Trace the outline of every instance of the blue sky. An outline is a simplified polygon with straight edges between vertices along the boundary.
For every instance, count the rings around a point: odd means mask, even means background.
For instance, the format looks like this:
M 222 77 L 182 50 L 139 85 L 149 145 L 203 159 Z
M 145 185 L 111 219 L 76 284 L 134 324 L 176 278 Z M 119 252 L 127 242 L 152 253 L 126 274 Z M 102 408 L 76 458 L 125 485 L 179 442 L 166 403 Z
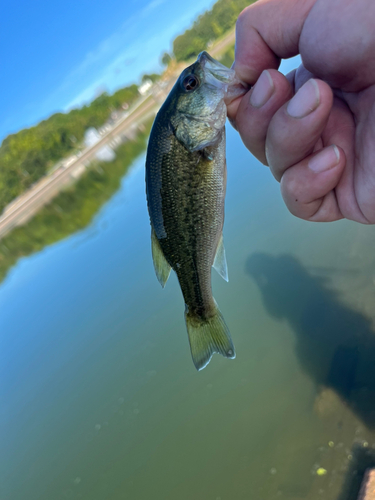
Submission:
M 202 0 L 194 2 L 185 2 L 177 0 L 108 0 L 104 1 L 74 0 L 46 0 L 20 1 L 2 0 L 2 23 L 0 34 L 1 77 L 0 82 L 0 141 L 9 134 L 33 125 L 57 111 L 64 111 L 89 101 L 103 90 L 112 91 L 129 83 L 136 82 L 141 74 L 160 69 L 160 54 L 170 49 L 173 38 L 190 26 L 196 16 L 212 6 L 214 0 Z

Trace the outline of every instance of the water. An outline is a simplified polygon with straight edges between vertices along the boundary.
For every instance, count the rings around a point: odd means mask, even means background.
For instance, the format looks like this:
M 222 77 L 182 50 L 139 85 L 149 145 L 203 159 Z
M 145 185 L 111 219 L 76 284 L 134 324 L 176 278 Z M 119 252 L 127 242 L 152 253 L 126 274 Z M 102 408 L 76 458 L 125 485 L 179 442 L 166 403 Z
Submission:
M 192 364 L 184 322 L 182 297 L 174 275 L 162 291 L 154 274 L 150 251 L 150 230 L 144 192 L 144 157 L 139 158 L 117 194 L 105 205 L 89 228 L 16 264 L 0 288 L 1 372 L 1 500 L 123 500 L 197 500 L 300 499 L 353 500 L 364 469 L 375 462 L 375 409 L 375 228 L 342 221 L 332 224 L 313 224 L 293 218 L 283 205 L 278 186 L 266 168 L 259 165 L 241 145 L 237 134 L 228 126 L 228 189 L 224 235 L 230 279 L 228 284 L 213 272 L 213 292 L 229 325 L 237 352 L 237 360 L 228 361 L 216 354 L 205 371 L 197 373 Z M 326 473 L 316 474 L 321 467 Z

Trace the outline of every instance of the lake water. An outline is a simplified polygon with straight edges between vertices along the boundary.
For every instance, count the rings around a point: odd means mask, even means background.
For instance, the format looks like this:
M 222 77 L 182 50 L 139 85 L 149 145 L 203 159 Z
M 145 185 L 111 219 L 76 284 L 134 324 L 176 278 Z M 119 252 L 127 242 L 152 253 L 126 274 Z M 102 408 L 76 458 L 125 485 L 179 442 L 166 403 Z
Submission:
M 184 321 L 184 305 L 176 278 L 172 275 L 163 291 L 154 275 L 150 247 L 150 228 L 145 199 L 144 156 L 139 158 L 117 192 L 86 230 L 17 263 L 0 287 L 1 369 L 1 500 L 149 500 L 249 500 L 297 499 L 354 500 L 364 469 L 375 462 L 375 228 L 344 221 L 330 224 L 313 224 L 293 218 L 284 206 L 275 179 L 243 147 L 237 134 L 228 126 L 228 185 L 224 234 L 230 280 L 227 284 L 213 271 L 213 293 L 230 328 L 238 357 L 232 362 L 216 354 L 207 368 L 198 374 L 192 363 Z

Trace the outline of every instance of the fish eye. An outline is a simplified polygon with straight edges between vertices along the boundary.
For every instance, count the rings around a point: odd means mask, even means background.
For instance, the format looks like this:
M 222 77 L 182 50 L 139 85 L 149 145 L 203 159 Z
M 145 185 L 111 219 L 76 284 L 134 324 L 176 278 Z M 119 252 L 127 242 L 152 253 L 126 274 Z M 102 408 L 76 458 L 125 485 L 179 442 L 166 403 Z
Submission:
M 183 80 L 183 84 L 182 84 L 184 89 L 189 92 L 194 90 L 198 87 L 200 83 L 198 77 L 192 74 L 190 74 Z

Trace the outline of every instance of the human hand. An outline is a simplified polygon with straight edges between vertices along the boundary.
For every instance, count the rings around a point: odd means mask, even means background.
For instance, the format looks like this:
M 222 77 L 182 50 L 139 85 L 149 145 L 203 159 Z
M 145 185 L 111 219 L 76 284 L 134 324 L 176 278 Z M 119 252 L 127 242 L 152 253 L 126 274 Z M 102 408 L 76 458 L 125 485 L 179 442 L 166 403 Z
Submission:
M 241 12 L 236 28 L 235 70 L 240 79 L 254 87 L 244 96 L 232 102 L 228 107 L 228 116 L 239 132 L 246 147 L 263 163 L 269 166 L 274 176 L 281 184 L 282 197 L 292 214 L 309 221 L 332 221 L 345 218 L 367 224 L 375 224 L 375 2 L 371 0 L 356 2 L 351 0 L 260 0 Z M 288 58 L 301 53 L 303 64 L 286 77 L 277 71 L 281 58 Z

